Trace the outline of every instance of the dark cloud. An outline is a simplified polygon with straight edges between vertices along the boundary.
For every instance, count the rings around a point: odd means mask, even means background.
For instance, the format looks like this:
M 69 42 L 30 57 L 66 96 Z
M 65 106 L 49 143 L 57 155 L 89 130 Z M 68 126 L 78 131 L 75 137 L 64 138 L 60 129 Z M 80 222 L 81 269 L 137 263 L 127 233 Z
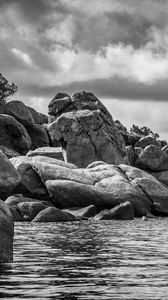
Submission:
M 37 96 L 49 98 L 49 99 L 53 97 L 56 93 L 61 92 L 65 92 L 71 95 L 77 91 L 88 91 L 92 92 L 103 100 L 105 98 L 108 99 L 139 100 L 168 101 L 168 88 L 167 81 L 161 81 L 156 84 L 152 85 L 148 85 L 137 83 L 133 83 L 126 80 L 116 79 L 110 79 L 108 80 L 99 80 L 84 82 L 75 82 L 71 84 L 58 85 L 50 86 L 45 86 L 41 87 L 37 86 L 32 86 L 32 85 L 24 87 L 24 90 L 22 90 L 22 94 L 33 96 Z
M 168 71 L 165 67 L 168 56 L 168 40 L 165 39 L 168 26 L 168 1 L 143 0 L 143 6 L 140 0 L 106 0 L 106 4 L 99 0 L 91 0 L 89 5 L 83 0 L 62 0 L 58 1 L 50 0 L 0 0 L 0 37 L 1 47 L 0 51 L 1 59 L 1 72 L 5 73 L 10 79 L 18 84 L 22 94 L 34 96 L 51 96 L 58 90 L 64 90 L 71 93 L 77 90 L 91 90 L 102 97 L 126 99 L 142 99 L 167 100 L 168 91 L 166 82 L 168 78 Z M 164 47 L 163 56 L 158 57 L 153 55 L 153 51 L 159 52 Z M 25 55 L 33 64 L 26 65 L 24 59 Z M 8 11 L 14 5 L 12 16 Z M 147 55 L 151 61 L 148 66 Z M 59 45 L 62 50 L 57 50 Z M 102 52 L 105 52 L 104 58 Z
M 30 1 L 24 0 L 1 0 L 0 3 L 0 8 L 2 9 L 10 6 L 11 5 L 17 5 L 20 10 L 24 13 L 25 17 L 29 19 L 30 20 L 36 21 L 39 17 L 39 16 L 41 17 L 49 11 L 49 7 L 46 0 L 28 0 Z

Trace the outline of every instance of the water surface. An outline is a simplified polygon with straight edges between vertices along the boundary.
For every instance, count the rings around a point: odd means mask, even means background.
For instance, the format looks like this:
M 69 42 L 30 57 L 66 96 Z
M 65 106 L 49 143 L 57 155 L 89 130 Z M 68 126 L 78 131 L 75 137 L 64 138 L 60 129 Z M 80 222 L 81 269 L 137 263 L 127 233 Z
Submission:
M 14 263 L 1 266 L 0 271 L 0 298 L 3 299 L 58 299 L 90 299 L 99 300 L 114 299 L 153 300 L 168 299 L 168 219 L 157 219 L 144 222 L 139 219 L 131 221 L 107 221 L 95 222 L 87 221 L 71 223 L 50 223 L 46 224 L 24 223 L 15 223 L 15 230 L 14 253 Z

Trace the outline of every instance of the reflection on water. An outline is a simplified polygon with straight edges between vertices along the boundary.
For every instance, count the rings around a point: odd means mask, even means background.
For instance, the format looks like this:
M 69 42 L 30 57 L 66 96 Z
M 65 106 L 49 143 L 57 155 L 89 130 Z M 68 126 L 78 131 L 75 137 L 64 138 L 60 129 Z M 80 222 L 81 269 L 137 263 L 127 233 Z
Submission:
M 89 221 L 85 221 L 77 223 L 65 223 L 61 224 L 53 223 L 44 224 L 26 223 L 18 223 L 15 227 L 14 258 L 14 263 L 0 266 L 0 298 L 7 299 L 71 299 L 100 299 L 104 300 L 109 299 L 131 299 L 136 300 L 141 299 L 146 300 L 151 299 L 153 300 L 168 299 L 168 219 L 158 219 L 145 222 L 138 219 L 133 221 L 102 221 L 99 223 Z

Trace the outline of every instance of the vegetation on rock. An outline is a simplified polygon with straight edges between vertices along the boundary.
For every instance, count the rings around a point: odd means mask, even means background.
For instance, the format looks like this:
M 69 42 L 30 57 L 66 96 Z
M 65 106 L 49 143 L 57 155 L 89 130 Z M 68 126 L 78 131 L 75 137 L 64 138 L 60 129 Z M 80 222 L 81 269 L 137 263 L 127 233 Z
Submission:
M 130 132 L 135 133 L 142 136 L 146 136 L 150 135 L 157 139 L 159 138 L 159 134 L 157 133 L 155 133 L 149 128 L 147 126 L 139 127 L 138 126 L 133 124 L 131 128 L 130 127 Z
M 8 80 L 0 73 L 0 103 L 4 103 L 8 97 L 12 95 L 17 91 L 18 87 L 13 83 L 9 84 Z

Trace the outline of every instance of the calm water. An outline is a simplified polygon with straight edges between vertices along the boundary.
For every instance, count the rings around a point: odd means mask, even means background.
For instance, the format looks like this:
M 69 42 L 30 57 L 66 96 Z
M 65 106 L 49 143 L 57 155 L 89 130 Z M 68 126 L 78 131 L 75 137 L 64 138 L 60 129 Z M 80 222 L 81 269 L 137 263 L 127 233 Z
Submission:
M 2 266 L 0 272 L 0 298 L 7 299 L 83 299 L 130 299 L 136 300 L 139 299 L 150 300 L 159 299 L 168 299 L 168 219 L 162 219 L 152 220 L 145 222 L 138 219 L 133 221 L 102 221 L 99 223 L 93 223 L 90 221 L 84 221 L 79 223 L 53 224 L 55 223 L 43 224 L 20 223 L 15 225 L 14 259 L 14 263 Z

